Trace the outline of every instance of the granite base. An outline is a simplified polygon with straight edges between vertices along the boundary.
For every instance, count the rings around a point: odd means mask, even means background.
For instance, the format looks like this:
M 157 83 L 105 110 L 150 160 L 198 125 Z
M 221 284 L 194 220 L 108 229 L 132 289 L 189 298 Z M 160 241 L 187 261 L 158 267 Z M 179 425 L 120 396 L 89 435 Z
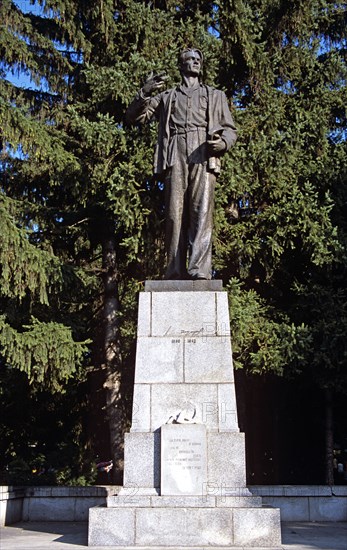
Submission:
M 260 501 L 253 497 L 248 497 L 251 500 L 247 503 L 247 497 L 239 498 L 240 507 L 233 496 L 228 507 L 228 498 L 202 497 L 144 497 L 148 502 L 138 499 L 137 505 L 123 497 L 109 497 L 108 507 L 90 508 L 88 546 L 118 546 L 132 548 L 144 546 L 151 547 L 175 547 L 217 546 L 229 548 L 242 546 L 262 548 L 278 547 L 281 543 L 280 532 L 280 515 L 278 509 L 259 507 Z

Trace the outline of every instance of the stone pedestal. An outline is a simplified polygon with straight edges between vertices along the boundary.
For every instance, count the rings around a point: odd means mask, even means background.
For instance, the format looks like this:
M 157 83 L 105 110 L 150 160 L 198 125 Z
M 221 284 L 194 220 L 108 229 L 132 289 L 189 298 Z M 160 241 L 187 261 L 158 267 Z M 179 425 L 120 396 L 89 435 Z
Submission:
M 243 547 L 277 547 L 281 544 L 279 509 L 261 507 L 261 497 L 253 497 L 246 487 L 246 475 L 244 433 L 239 433 L 234 383 L 227 293 L 222 290 L 221 281 L 148 281 L 139 301 L 138 331 L 134 393 L 131 431 L 125 436 L 124 486 L 118 496 L 109 497 L 107 508 L 90 508 L 89 527 L 89 546 L 108 545 L 135 548 L 139 546 L 170 548 L 180 546 L 190 548 L 198 546 Z

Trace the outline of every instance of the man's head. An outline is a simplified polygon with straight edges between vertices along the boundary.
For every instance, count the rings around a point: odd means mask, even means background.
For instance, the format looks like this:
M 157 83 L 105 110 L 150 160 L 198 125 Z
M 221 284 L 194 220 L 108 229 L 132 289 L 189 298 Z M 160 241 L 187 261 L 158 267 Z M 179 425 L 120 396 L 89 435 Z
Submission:
M 193 48 L 189 48 L 182 51 L 179 56 L 179 67 L 181 74 L 189 76 L 198 76 L 201 72 L 203 61 L 203 57 L 202 53 L 199 49 Z

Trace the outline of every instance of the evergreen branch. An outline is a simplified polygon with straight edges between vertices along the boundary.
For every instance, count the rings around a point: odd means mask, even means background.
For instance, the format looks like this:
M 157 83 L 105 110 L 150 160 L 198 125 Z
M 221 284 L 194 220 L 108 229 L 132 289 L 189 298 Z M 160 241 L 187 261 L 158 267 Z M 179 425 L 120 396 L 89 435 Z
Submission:
M 74 342 L 70 328 L 58 323 L 43 323 L 32 317 L 31 325 L 24 325 L 22 333 L 9 326 L 3 314 L 0 318 L 0 345 L 2 349 L 2 354 L 7 364 L 26 373 L 31 384 L 44 386 L 53 392 L 64 391 L 64 383 L 73 376 L 81 365 L 88 348 L 89 340 L 82 342 Z
M 46 159 L 54 170 L 65 170 L 67 167 L 78 170 L 79 166 L 76 157 L 64 148 L 63 140 L 68 138 L 64 134 L 40 122 L 30 118 L 22 109 L 11 106 L 0 97 L 0 117 L 3 133 L 3 139 L 11 144 L 11 146 L 15 149 L 20 145 L 25 153 L 30 153 L 34 154 L 36 162 Z
M 2 237 L 0 241 L 0 281 L 1 293 L 5 296 L 18 298 L 20 301 L 29 294 L 32 299 L 37 299 L 40 303 L 48 305 L 48 290 L 53 287 L 60 286 L 62 281 L 61 269 L 58 260 L 54 255 L 31 244 L 28 239 L 28 233 L 26 229 L 18 227 L 9 211 L 8 202 L 9 201 L 0 196 L 0 233 Z

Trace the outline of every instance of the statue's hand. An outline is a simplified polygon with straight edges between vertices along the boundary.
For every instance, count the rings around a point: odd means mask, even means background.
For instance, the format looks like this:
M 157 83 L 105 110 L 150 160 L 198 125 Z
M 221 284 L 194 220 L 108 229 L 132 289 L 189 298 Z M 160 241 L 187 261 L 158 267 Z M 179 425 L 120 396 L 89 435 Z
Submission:
M 208 147 L 210 154 L 217 154 L 222 152 L 226 150 L 226 144 L 223 139 L 220 136 L 217 135 L 213 136 L 211 140 L 207 140 Z
M 146 96 L 150 96 L 153 92 L 157 92 L 163 88 L 168 77 L 165 73 L 160 73 L 156 75 L 153 75 L 153 71 L 147 79 L 143 87 L 142 88 L 142 93 Z

